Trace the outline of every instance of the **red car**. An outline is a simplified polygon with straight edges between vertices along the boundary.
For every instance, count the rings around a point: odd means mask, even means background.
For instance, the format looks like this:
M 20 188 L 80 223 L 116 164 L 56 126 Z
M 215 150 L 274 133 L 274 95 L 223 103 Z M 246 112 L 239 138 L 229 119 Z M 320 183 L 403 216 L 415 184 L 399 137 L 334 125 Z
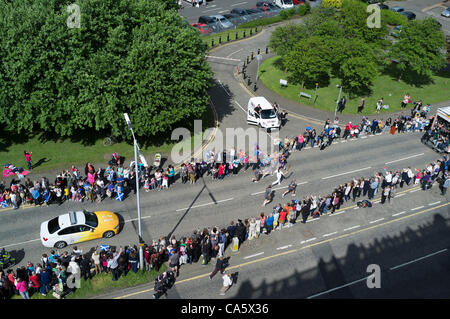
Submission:
M 200 31 L 203 34 L 207 34 L 211 33 L 212 30 L 211 29 L 207 24 L 199 23 L 193 23 L 192 26 L 193 27 Z

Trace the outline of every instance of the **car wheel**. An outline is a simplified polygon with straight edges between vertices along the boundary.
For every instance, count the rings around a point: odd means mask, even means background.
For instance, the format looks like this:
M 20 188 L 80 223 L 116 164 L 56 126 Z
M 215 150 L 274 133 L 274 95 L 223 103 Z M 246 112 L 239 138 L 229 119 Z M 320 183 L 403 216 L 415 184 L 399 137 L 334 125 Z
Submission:
M 112 231 L 106 231 L 103 235 L 104 238 L 110 238 L 114 236 L 116 234 Z
M 57 241 L 59 242 L 55 243 L 54 247 L 60 249 L 61 249 L 67 246 L 67 243 L 63 241 Z

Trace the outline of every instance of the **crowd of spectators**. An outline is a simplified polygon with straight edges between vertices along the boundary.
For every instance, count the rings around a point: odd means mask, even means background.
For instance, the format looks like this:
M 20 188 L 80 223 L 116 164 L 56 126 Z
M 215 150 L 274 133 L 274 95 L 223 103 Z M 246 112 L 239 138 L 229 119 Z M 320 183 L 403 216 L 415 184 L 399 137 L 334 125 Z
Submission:
M 351 180 L 347 183 L 339 185 L 329 194 L 321 195 L 309 195 L 302 199 L 293 199 L 283 204 L 277 203 L 268 215 L 263 212 L 256 216 L 231 221 L 229 225 L 221 227 L 217 226 L 195 230 L 186 236 L 178 239 L 173 235 L 169 238 L 163 236 L 144 245 L 144 261 L 143 270 L 159 270 L 162 264 L 167 262 L 170 271 L 179 276 L 180 267 L 186 264 L 200 263 L 204 268 L 214 259 L 223 257 L 225 250 L 235 237 L 240 245 L 247 240 L 253 240 L 277 230 L 293 226 L 301 216 L 301 223 L 305 223 L 310 218 L 316 218 L 328 214 L 333 214 L 349 201 L 356 202 L 359 207 L 372 207 L 374 197 L 381 192 L 380 204 L 384 204 L 394 198 L 397 189 L 410 185 L 420 185 L 423 190 L 430 189 L 436 181 L 444 196 L 450 184 L 450 158 L 445 157 L 429 164 L 422 170 L 417 169 L 413 172 L 410 167 L 393 171 L 375 172 L 373 176 Z M 1 298 L 7 299 L 16 293 L 26 300 L 34 293 L 45 295 L 53 291 L 53 296 L 63 297 L 74 290 L 66 284 L 72 273 L 75 280 L 75 288 L 79 288 L 79 278 L 87 280 L 100 273 L 111 274 L 112 280 L 116 281 L 131 271 L 135 273 L 139 270 L 139 251 L 137 246 L 127 246 L 118 250 L 114 247 L 102 245 L 85 254 L 75 246 L 72 252 L 65 251 L 62 253 L 51 250 L 49 254 L 43 254 L 41 260 L 35 264 L 28 260 L 27 266 L 18 267 L 15 272 L 11 269 L 0 270 Z M 291 183 L 289 189 L 282 195 L 283 199 L 289 192 L 295 198 L 295 182 Z

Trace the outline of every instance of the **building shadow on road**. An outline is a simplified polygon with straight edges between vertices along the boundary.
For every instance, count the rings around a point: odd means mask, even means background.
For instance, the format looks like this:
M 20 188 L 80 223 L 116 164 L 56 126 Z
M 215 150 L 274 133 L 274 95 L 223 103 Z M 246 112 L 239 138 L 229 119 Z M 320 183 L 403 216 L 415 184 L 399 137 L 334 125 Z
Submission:
M 405 231 L 383 238 L 375 238 L 368 244 L 350 244 L 344 257 L 340 258 L 335 256 L 329 243 L 315 246 L 311 248 L 315 255 L 320 251 L 321 255 L 315 267 L 303 272 L 293 271 L 283 266 L 281 257 L 276 259 L 279 266 L 279 272 L 285 270 L 286 275 L 272 282 L 263 279 L 259 286 L 255 286 L 248 280 L 243 280 L 237 285 L 231 288 L 227 294 L 227 298 L 269 299 L 302 299 L 310 297 L 327 299 L 402 298 L 447 298 L 450 294 L 450 280 L 448 274 L 450 267 L 450 251 L 445 251 L 429 258 L 420 258 L 448 248 L 448 239 L 450 235 L 450 219 L 446 219 L 439 214 L 435 214 L 432 222 L 421 225 L 416 229 L 408 227 Z M 367 271 L 367 267 L 372 264 L 380 265 L 380 277 L 381 289 L 367 287 L 366 278 L 373 273 Z M 442 270 L 447 270 L 447 276 L 443 276 Z M 418 262 L 407 264 L 414 259 Z M 405 257 L 405 252 L 409 252 L 409 256 Z M 241 274 L 246 270 L 241 268 Z

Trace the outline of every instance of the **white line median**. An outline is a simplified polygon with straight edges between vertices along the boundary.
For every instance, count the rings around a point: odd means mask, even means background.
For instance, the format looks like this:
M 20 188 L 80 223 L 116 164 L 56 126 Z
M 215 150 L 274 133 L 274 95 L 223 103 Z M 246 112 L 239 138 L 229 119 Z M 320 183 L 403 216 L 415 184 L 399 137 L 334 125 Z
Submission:
M 435 205 L 441 203 L 441 201 L 438 201 L 433 203 L 427 204 L 430 206 Z
M 264 254 L 264 252 L 262 252 L 248 256 L 247 256 L 242 259 L 247 259 L 251 258 Z
M 219 200 L 221 201 L 211 202 L 207 203 L 193 206 L 189 207 L 181 208 L 176 210 L 176 212 L 183 211 L 189 209 L 201 207 L 209 205 L 212 205 L 228 201 L 235 199 L 233 198 L 227 198 L 229 199 Z
M 447 249 L 443 249 L 443 250 L 438 251 L 416 259 L 391 268 L 390 269 L 390 270 L 394 270 L 402 267 L 413 263 L 438 254 L 443 252 L 447 251 Z
M 372 221 L 368 222 L 371 224 L 376 223 L 380 221 L 384 220 L 384 218 L 382 218 Z
M 345 229 L 343 230 L 346 231 L 358 228 L 361 226 L 359 225 L 355 225 L 357 226 L 353 226 Z
M 366 167 L 364 168 L 363 168 L 347 172 L 334 175 L 322 178 L 322 180 L 328 179 L 344 175 L 353 173 L 369 169 L 372 167 Z
M 322 237 L 327 237 L 331 236 L 338 233 L 337 232 L 337 231 L 334 232 L 322 235 L 324 236 Z
M 401 215 L 407 212 L 405 211 L 398 213 L 392 215 L 393 217 Z
M 420 206 L 418 207 L 412 208 L 411 211 L 414 211 L 419 209 L 424 208 L 424 206 Z
M 423 155 L 425 154 L 423 153 L 419 153 L 421 154 L 417 154 L 413 155 L 403 158 L 395 160 L 388 162 L 384 163 L 387 165 L 388 164 L 394 163 L 408 159 L 416 157 Z
M 315 236 L 314 238 L 306 239 L 308 240 L 301 241 L 301 244 L 307 243 L 313 241 L 317 239 Z

